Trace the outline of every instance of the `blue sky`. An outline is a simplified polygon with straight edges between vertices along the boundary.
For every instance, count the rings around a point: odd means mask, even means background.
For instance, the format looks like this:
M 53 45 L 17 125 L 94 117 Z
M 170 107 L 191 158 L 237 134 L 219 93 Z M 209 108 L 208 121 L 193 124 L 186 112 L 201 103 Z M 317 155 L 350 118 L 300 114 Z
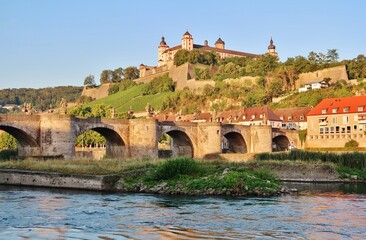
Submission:
M 299 55 L 307 56 L 310 51 L 325 52 L 329 49 L 337 48 L 341 59 L 353 59 L 359 54 L 366 54 L 366 37 L 364 12 L 366 8 L 366 1 L 330 1 L 326 0 L 308 1 L 270 1 L 258 0 L 254 1 L 234 0 L 187 0 L 183 1 L 163 0 L 116 1 L 110 0 L 62 0 L 57 1 L 45 0 L 0 0 L 0 89 L 28 87 L 34 88 L 71 85 L 82 86 L 85 76 L 93 74 L 98 84 L 101 71 L 105 69 L 114 69 L 120 67 L 137 66 L 142 63 L 149 65 L 157 65 L 157 47 L 163 34 L 170 47 L 180 44 L 183 33 L 187 30 L 192 34 L 195 43 L 202 44 L 206 38 L 211 46 L 219 36 L 225 41 L 227 49 L 237 50 L 257 54 L 266 52 L 270 37 L 272 36 L 281 61 Z

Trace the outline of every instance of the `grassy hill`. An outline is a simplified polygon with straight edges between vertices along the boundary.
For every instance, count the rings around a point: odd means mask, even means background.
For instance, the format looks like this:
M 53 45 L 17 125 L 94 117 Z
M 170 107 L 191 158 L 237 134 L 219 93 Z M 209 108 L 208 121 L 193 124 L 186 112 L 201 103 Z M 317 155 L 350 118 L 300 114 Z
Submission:
M 298 107 L 315 106 L 319 103 L 326 98 L 336 98 L 347 97 L 355 95 L 356 87 L 348 86 L 343 86 L 339 88 L 335 87 L 324 88 L 326 89 L 313 90 L 306 92 L 301 93 L 297 92 L 277 103 L 272 103 L 270 108 L 277 108 Z
M 91 107 L 100 104 L 109 105 L 115 108 L 117 112 L 127 112 L 131 108 L 135 112 L 144 112 L 147 104 L 148 103 L 153 106 L 154 109 L 161 109 L 162 103 L 166 97 L 173 94 L 172 92 L 168 92 L 160 93 L 152 95 L 143 95 L 143 91 L 145 86 L 144 84 L 140 85 L 137 85 L 123 91 L 120 91 L 112 95 L 91 102 L 84 105 L 84 107 Z

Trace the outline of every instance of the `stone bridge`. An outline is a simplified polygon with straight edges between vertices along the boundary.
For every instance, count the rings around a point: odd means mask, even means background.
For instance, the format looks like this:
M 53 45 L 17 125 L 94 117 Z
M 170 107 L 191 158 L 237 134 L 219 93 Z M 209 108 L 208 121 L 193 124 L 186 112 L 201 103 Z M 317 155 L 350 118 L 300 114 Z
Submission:
M 298 143 L 297 131 L 287 130 L 276 130 L 268 126 L 261 126 L 223 125 L 215 122 L 203 123 L 167 122 L 158 122 L 153 119 L 133 119 L 129 120 L 98 118 L 78 118 L 74 116 L 50 114 L 39 115 L 5 114 L 0 114 L 0 129 L 9 133 L 17 139 L 19 144 L 18 153 L 19 157 L 60 157 L 70 159 L 75 158 L 75 143 L 78 136 L 88 130 L 94 130 L 106 138 L 106 156 L 112 158 L 127 158 L 158 157 L 158 137 L 165 133 L 172 137 L 171 151 L 173 156 L 188 156 L 198 158 L 204 158 L 210 156 L 214 156 L 223 152 L 242 153 L 272 152 L 272 150 L 285 150 L 290 142 Z

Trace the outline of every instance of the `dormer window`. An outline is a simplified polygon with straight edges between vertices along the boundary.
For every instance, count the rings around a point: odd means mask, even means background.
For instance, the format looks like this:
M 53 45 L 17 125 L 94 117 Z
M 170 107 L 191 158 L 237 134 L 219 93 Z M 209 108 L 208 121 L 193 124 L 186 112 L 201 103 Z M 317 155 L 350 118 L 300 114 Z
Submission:
M 300 120 L 304 120 L 304 116 L 300 116 Z
M 322 109 L 322 112 L 320 113 L 325 114 L 327 113 L 327 109 Z
M 280 116 L 280 119 L 283 120 L 285 118 L 282 116 Z
M 264 118 L 263 117 L 262 113 L 261 115 L 260 113 L 260 119 Z
M 358 112 L 363 112 L 364 110 L 364 106 L 358 106 Z
M 292 116 L 289 116 L 288 119 L 288 121 L 292 121 Z
M 332 111 L 332 113 L 337 113 L 338 109 L 339 108 L 333 108 Z
M 253 115 L 252 114 L 251 119 L 255 119 L 255 115 Z
M 349 107 L 347 106 L 348 107 L 344 107 L 343 110 L 344 113 L 348 113 L 349 111 Z

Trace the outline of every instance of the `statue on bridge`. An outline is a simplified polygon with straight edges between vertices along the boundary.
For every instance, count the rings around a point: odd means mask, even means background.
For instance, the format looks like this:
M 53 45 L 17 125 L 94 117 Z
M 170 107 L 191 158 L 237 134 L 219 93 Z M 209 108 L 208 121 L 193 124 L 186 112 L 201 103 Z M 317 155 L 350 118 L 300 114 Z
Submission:
M 112 106 L 111 113 L 111 119 L 114 119 L 116 116 L 115 108 L 113 107 Z
M 145 108 L 146 112 L 147 112 L 147 116 L 148 118 L 153 116 L 154 112 L 154 109 L 148 102 Z
M 60 102 L 60 114 L 66 114 L 67 110 L 68 103 L 67 103 L 66 99 L 62 98 Z
M 33 111 L 32 103 L 24 103 L 21 111 L 28 115 L 32 115 Z

